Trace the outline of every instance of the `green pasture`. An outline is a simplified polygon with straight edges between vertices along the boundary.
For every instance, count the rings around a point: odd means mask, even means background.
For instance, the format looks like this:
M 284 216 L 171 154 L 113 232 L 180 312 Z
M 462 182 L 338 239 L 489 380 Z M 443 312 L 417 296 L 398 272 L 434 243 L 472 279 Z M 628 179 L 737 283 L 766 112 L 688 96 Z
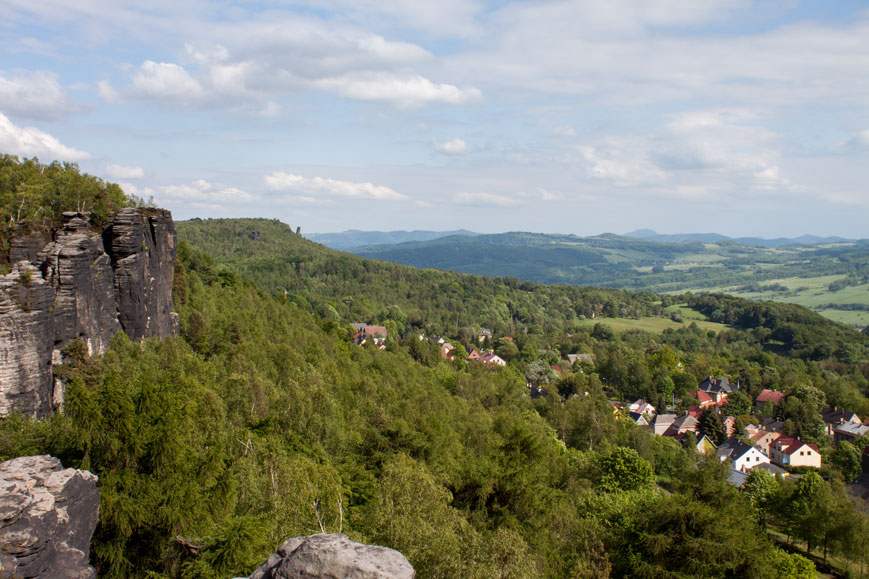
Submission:
M 789 291 L 785 292 L 767 291 L 757 292 L 735 291 L 738 285 L 713 288 L 682 290 L 680 291 L 709 292 L 720 292 L 751 300 L 762 301 L 774 301 L 797 304 L 812 309 L 827 318 L 845 325 L 863 327 L 869 325 L 869 311 L 857 311 L 835 308 L 835 304 L 861 304 L 869 306 L 869 284 L 849 286 L 835 292 L 828 291 L 829 285 L 833 282 L 845 278 L 845 275 L 830 275 L 807 278 L 795 277 L 769 280 L 762 282 L 762 286 L 777 284 L 787 287 Z M 820 307 L 833 304 L 832 308 Z
M 697 320 L 685 318 L 685 323 L 679 323 L 667 318 L 651 317 L 643 317 L 638 319 L 620 318 L 602 318 L 582 320 L 581 325 L 592 326 L 599 322 L 610 327 L 615 331 L 619 332 L 638 329 L 653 333 L 659 333 L 668 328 L 676 329 L 686 327 L 692 322 L 697 324 L 700 328 L 717 332 L 727 329 L 727 325 L 703 320 Z M 694 312 L 697 316 L 701 315 Z

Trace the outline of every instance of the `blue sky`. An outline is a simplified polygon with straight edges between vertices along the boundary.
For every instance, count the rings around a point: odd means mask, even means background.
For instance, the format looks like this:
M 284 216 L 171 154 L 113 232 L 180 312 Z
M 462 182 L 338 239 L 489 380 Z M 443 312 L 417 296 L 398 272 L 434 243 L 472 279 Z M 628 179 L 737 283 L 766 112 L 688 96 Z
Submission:
M 172 211 L 176 218 L 253 216 L 274 217 L 312 233 L 360 229 L 469 229 L 482 232 L 518 230 L 588 235 L 651 228 L 663 233 L 712 231 L 733 236 L 793 236 L 805 233 L 865 238 L 869 206 L 869 14 L 864 1 L 633 0 L 516 2 L 471 0 L 226 1 L 6 0 L 0 5 L 0 152 L 70 161 Z

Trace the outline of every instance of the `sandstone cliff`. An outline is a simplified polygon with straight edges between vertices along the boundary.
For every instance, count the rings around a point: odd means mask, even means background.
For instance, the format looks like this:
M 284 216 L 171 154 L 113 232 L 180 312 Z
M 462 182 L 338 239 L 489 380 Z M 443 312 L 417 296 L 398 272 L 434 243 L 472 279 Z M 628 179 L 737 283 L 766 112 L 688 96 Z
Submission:
M 86 471 L 63 468 L 58 459 L 45 455 L 12 459 L 0 464 L 0 577 L 33 577 L 63 579 L 89 579 L 95 577 L 94 569 L 88 565 L 90 542 L 98 520 L 99 506 L 99 494 L 96 487 L 96 476 Z
M 88 213 L 64 212 L 63 226 L 50 242 L 44 232 L 21 232 L 10 241 L 11 273 L 0 277 L 0 416 L 16 411 L 33 416 L 44 416 L 63 407 L 64 384 L 54 379 L 52 366 L 62 362 L 61 351 L 72 339 L 82 338 L 91 353 L 100 354 L 105 351 L 112 336 L 122 329 L 133 339 L 155 336 L 164 337 L 177 333 L 177 316 L 173 313 L 172 292 L 176 239 L 175 228 L 170 213 L 164 209 L 128 209 L 120 210 L 106 229 L 94 232 Z

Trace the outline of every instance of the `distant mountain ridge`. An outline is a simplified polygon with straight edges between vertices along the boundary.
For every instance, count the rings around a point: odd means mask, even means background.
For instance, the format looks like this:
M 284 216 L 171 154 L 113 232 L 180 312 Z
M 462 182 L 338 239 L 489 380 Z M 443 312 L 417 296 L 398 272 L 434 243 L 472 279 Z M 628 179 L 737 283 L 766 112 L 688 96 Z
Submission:
M 775 248 L 796 245 L 814 245 L 832 243 L 850 242 L 855 240 L 838 237 L 821 237 L 807 234 L 794 238 L 774 238 L 770 239 L 758 237 L 747 237 L 733 238 L 715 233 L 662 234 L 650 229 L 640 229 L 624 234 L 624 236 L 643 239 L 649 241 L 680 243 L 698 242 L 705 243 L 715 243 L 723 241 L 731 241 L 745 245 L 769 248 Z
M 375 231 L 350 230 L 338 233 L 317 233 L 307 234 L 306 237 L 311 240 L 333 249 L 346 250 L 369 245 L 387 245 L 418 241 L 429 241 L 448 236 L 462 236 L 471 237 L 480 235 L 471 231 L 460 229 L 461 230 L 443 231 L 415 230 L 409 231 L 402 230 L 385 232 Z

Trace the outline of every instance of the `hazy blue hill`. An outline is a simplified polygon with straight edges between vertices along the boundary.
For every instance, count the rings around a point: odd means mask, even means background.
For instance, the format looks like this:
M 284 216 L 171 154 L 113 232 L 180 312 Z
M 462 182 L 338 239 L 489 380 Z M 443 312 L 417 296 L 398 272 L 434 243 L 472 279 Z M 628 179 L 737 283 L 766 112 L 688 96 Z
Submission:
M 626 237 L 635 237 L 651 241 L 681 243 L 691 242 L 712 243 L 729 240 L 732 238 L 716 233 L 696 233 L 674 234 L 660 234 L 650 229 L 643 229 L 630 232 L 625 234 Z
M 402 230 L 385 232 L 373 231 L 350 230 L 338 233 L 317 233 L 307 234 L 306 237 L 314 241 L 335 249 L 344 250 L 363 246 L 385 244 L 395 244 L 416 241 L 428 241 L 443 237 L 458 235 L 465 236 L 477 236 L 477 233 L 461 229 L 463 230 L 443 231 L 415 230 L 409 231 Z
M 774 248 L 799 245 L 814 245 L 854 241 L 845 238 L 837 237 L 821 237 L 808 234 L 793 238 L 774 238 L 770 239 L 758 237 L 745 237 L 733 238 L 716 233 L 696 233 L 660 234 L 650 229 L 640 229 L 625 234 L 626 237 L 638 238 L 650 241 L 680 243 L 694 242 L 709 243 L 715 243 L 731 241 L 745 245 L 768 248 Z

